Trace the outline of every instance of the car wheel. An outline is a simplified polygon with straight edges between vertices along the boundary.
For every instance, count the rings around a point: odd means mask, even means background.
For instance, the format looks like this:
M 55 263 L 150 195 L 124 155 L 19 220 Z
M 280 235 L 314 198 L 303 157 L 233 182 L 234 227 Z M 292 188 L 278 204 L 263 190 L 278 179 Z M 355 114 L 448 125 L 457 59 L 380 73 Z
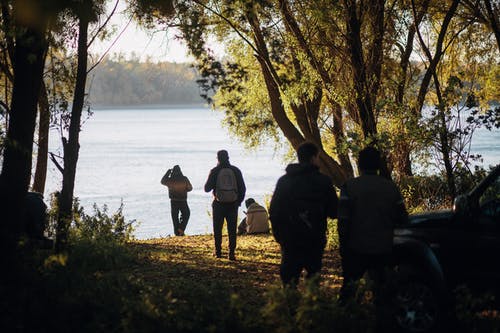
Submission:
M 410 267 L 399 267 L 398 279 L 393 296 L 393 307 L 395 324 L 404 332 L 431 332 L 436 328 L 440 318 L 440 304 L 437 295 L 431 285 Z

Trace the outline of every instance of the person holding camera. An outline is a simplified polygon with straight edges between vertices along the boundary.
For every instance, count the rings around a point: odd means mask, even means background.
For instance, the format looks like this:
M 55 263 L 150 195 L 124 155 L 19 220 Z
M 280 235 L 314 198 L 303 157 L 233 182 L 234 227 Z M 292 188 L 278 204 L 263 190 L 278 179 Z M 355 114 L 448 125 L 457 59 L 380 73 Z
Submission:
M 188 178 L 184 176 L 179 165 L 175 165 L 172 169 L 168 169 L 166 173 L 161 180 L 161 184 L 167 186 L 168 188 L 171 205 L 171 211 L 174 233 L 177 236 L 183 236 L 190 216 L 190 210 L 187 201 L 187 192 L 192 191 L 192 186 Z

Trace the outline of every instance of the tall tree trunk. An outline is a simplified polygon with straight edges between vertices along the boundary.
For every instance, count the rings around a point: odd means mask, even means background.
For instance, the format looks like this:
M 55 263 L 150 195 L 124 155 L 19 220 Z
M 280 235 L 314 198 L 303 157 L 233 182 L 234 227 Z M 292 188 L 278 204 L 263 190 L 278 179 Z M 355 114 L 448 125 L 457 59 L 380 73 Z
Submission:
M 48 151 L 49 136 L 50 114 L 49 105 L 46 87 L 42 79 L 42 86 L 40 96 L 38 103 L 39 113 L 38 141 L 37 160 L 33 185 L 32 187 L 33 191 L 43 194 L 45 189 L 47 171 Z
M 72 219 L 72 209 L 76 172 L 79 150 L 79 137 L 81 122 L 81 117 L 84 103 L 87 72 L 88 50 L 87 46 L 88 38 L 88 30 L 89 22 L 85 19 L 81 19 L 79 23 L 78 50 L 78 58 L 77 73 L 71 115 L 68 137 L 68 140 L 63 140 L 64 158 L 63 182 L 59 200 L 59 207 L 57 228 L 56 235 L 56 251 L 60 252 L 66 249 L 68 234 L 68 229 Z
M 271 104 L 272 115 L 285 136 L 295 150 L 297 149 L 299 145 L 305 141 L 305 139 L 288 117 L 284 108 L 281 97 L 278 75 L 274 69 L 269 58 L 269 54 L 259 23 L 254 15 L 249 15 L 247 18 L 252 28 L 255 44 L 259 52 L 257 59 L 261 67 L 269 97 Z M 339 186 L 344 183 L 347 178 L 345 173 L 337 162 L 323 150 L 321 142 L 315 142 L 320 149 L 320 161 L 322 171 L 330 177 L 335 185 Z
M 368 78 L 367 67 L 364 60 L 362 39 L 361 38 L 361 22 L 358 16 L 358 10 L 355 1 L 346 1 L 347 5 L 346 9 L 347 13 L 346 21 L 347 31 L 347 45 L 349 45 L 349 54 L 351 62 L 351 67 L 353 75 L 353 83 L 356 96 L 355 101 L 358 110 L 361 128 L 365 138 L 375 138 L 377 133 L 376 125 L 373 110 L 373 104 L 368 93 Z
M 453 168 L 451 160 L 451 144 L 449 138 L 449 133 L 447 125 L 446 117 L 445 102 L 441 90 L 440 83 L 438 77 L 436 73 L 433 74 L 434 83 L 439 104 L 438 109 L 439 129 L 438 127 L 439 137 L 439 146 L 442 156 L 445 169 L 446 177 L 447 181 L 448 191 L 451 200 L 452 202 L 456 195 L 456 186 L 455 177 L 453 172 Z
M 346 43 L 348 46 L 350 61 L 353 77 L 353 84 L 355 96 L 355 102 L 359 116 L 360 125 L 365 139 L 377 140 L 377 124 L 375 114 L 375 108 L 380 82 L 382 68 L 383 54 L 384 15 L 385 7 L 385 0 L 378 0 L 369 4 L 361 3 L 358 9 L 357 1 L 351 0 L 345 0 L 346 22 Z M 363 22 L 361 12 L 368 9 L 371 21 L 370 23 L 373 36 L 365 59 L 361 30 Z M 387 162 L 387 157 L 385 152 L 381 152 L 382 156 L 380 168 L 380 174 L 385 177 L 390 178 L 390 172 Z
M 346 139 L 344 129 L 343 119 L 342 108 L 337 102 L 331 103 L 333 108 L 333 134 L 337 148 L 340 146 L 345 146 Z M 354 175 L 354 171 L 349 156 L 347 149 L 340 148 L 337 153 L 339 161 L 342 168 L 345 172 L 347 178 L 352 178 Z
M 10 115 L 2 168 L 0 179 L 0 211 L 2 215 L 1 224 L 1 234 L 3 238 L 1 243 L 4 247 L 0 252 L 6 255 L 11 251 L 15 249 L 17 241 L 23 229 L 22 216 L 24 202 L 29 186 L 31 175 L 33 140 L 36 121 L 37 102 L 39 96 L 47 47 L 46 39 L 42 30 L 31 27 L 23 27 L 16 37 L 16 41 L 12 61 L 14 76 Z
M 329 93 L 329 87 L 333 85 L 332 79 L 328 72 L 324 67 L 322 62 L 318 61 L 312 50 L 308 44 L 295 18 L 290 10 L 289 3 L 287 0 L 279 0 L 279 8 L 287 29 L 295 38 L 300 49 L 307 55 L 307 59 L 311 65 L 318 73 L 327 94 L 327 99 L 334 109 L 334 130 L 335 142 L 336 146 L 339 142 L 344 142 L 344 132 L 341 109 L 339 104 L 333 100 Z M 347 151 L 339 150 L 338 154 L 338 158 L 340 162 L 340 166 L 343 170 L 345 177 L 353 177 L 353 171 L 352 166 Z

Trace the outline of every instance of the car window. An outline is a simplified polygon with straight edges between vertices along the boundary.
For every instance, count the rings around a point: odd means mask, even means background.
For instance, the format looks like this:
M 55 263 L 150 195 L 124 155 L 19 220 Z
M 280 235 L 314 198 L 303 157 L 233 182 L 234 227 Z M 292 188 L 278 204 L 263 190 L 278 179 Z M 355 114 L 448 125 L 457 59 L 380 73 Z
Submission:
M 498 178 L 493 182 L 491 184 L 479 198 L 480 210 L 481 217 L 480 219 L 481 223 L 494 223 L 500 226 L 500 177 L 496 177 Z

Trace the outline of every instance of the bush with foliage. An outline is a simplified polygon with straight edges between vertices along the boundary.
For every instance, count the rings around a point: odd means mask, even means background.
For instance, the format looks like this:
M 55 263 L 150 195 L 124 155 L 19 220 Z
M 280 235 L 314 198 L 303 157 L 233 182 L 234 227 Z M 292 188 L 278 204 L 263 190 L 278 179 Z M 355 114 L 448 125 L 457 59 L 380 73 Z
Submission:
M 398 185 L 405 200 L 405 203 L 409 213 L 416 213 L 424 211 L 443 209 L 447 209 L 451 208 L 453 204 L 449 199 L 445 175 L 442 173 L 433 175 L 419 176 L 403 177 L 398 180 Z M 472 171 L 466 168 L 457 168 L 455 171 L 457 194 L 463 194 L 467 193 L 471 190 L 487 175 L 489 171 L 477 167 Z

